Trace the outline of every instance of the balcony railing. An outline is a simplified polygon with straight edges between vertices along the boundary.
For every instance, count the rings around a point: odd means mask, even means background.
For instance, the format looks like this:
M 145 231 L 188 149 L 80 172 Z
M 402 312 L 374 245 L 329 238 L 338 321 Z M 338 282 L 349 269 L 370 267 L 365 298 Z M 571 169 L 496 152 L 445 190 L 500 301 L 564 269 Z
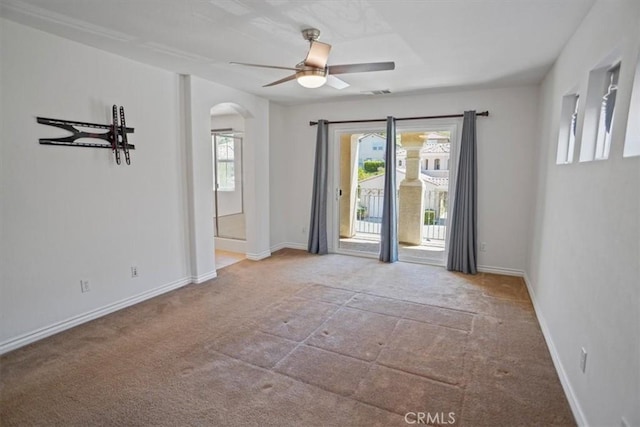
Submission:
M 379 238 L 382 217 L 383 201 L 383 189 L 362 188 L 358 190 L 358 203 L 356 213 L 356 233 L 362 235 L 362 237 Z M 447 203 L 447 192 L 429 190 L 425 190 L 423 194 L 425 209 L 423 216 L 423 242 L 428 244 L 430 242 L 438 244 L 443 244 L 446 237 Z

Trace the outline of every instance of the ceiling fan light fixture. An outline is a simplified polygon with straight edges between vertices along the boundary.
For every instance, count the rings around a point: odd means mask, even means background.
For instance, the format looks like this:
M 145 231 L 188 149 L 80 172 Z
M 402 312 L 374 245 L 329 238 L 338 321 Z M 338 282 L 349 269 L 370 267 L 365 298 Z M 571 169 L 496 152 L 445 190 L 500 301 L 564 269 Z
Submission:
M 298 83 L 302 86 L 306 88 L 318 88 L 322 86 L 326 83 L 327 79 L 327 69 L 308 69 L 306 70 L 301 70 L 296 73 L 296 79 Z

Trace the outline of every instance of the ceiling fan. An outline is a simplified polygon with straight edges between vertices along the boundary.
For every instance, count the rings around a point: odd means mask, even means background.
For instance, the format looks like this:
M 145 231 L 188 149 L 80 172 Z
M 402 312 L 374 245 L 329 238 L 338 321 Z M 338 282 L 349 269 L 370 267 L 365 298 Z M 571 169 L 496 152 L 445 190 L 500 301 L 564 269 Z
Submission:
M 392 70 L 396 67 L 394 62 L 382 62 L 335 65 L 327 65 L 328 56 L 331 49 L 331 45 L 317 41 L 320 35 L 320 30 L 313 28 L 302 29 L 302 37 L 310 42 L 310 48 L 305 60 L 299 63 L 294 67 L 289 67 L 265 65 L 235 62 L 231 62 L 231 64 L 273 69 L 279 69 L 295 71 L 295 73 L 284 78 L 265 85 L 262 87 L 268 87 L 277 85 L 295 79 L 301 86 L 309 88 L 318 88 L 326 84 L 337 89 L 344 89 L 350 85 L 334 75 L 341 74 L 379 71 Z

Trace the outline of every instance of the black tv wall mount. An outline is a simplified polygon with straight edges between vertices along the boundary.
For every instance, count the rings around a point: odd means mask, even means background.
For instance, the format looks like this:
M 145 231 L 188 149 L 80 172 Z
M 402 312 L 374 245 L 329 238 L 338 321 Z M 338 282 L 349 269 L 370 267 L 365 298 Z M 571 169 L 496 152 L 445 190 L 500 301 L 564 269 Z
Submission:
M 112 124 L 100 124 L 74 121 L 37 117 L 38 123 L 56 127 L 63 129 L 71 133 L 71 135 L 57 138 L 43 138 L 39 139 L 39 143 L 45 145 L 53 145 L 77 147 L 102 148 L 112 149 L 114 153 L 117 164 L 121 164 L 120 150 L 124 153 L 125 160 L 128 165 L 130 164 L 130 156 L 129 151 L 135 149 L 134 145 L 128 142 L 127 134 L 134 133 L 134 128 L 126 127 L 124 109 L 122 106 L 113 105 L 112 110 Z M 105 132 L 92 132 L 80 129 L 78 128 L 91 129 L 99 129 L 108 130 Z M 95 139 L 105 141 L 105 142 L 95 142 L 77 141 L 80 139 Z M 119 114 L 120 123 L 118 125 L 118 112 Z

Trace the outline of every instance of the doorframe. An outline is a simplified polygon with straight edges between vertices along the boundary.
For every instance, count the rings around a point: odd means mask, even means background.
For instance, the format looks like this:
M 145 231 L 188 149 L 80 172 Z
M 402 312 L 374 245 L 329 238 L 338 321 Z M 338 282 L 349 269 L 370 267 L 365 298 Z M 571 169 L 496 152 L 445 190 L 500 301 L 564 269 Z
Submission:
M 334 125 L 333 130 L 329 135 L 329 156 L 332 166 L 329 172 L 327 203 L 328 214 L 327 218 L 328 222 L 327 227 L 329 235 L 328 242 L 328 252 L 370 258 L 379 258 L 376 254 L 340 249 L 339 244 L 340 239 L 339 235 L 340 161 L 340 138 L 342 134 L 386 132 L 386 125 L 372 122 L 368 125 L 360 123 L 354 124 L 340 124 Z M 461 133 L 462 119 L 436 119 L 434 120 L 417 120 L 409 122 L 396 122 L 396 133 L 415 132 L 449 131 L 451 136 L 450 143 L 448 199 L 448 212 L 447 219 L 450 220 L 455 200 L 455 188 L 459 158 L 458 154 L 461 140 Z M 445 239 L 445 249 L 441 258 L 412 258 L 399 261 L 405 262 L 444 266 L 447 262 L 450 238 L 450 227 L 448 221 Z
M 329 173 L 329 190 L 327 208 L 329 211 L 327 216 L 328 222 L 327 227 L 329 235 L 328 242 L 328 252 L 370 258 L 377 258 L 376 254 L 340 249 L 339 244 L 339 208 L 340 204 L 339 200 L 340 196 L 340 135 L 345 134 L 384 132 L 386 131 L 386 125 L 373 122 L 368 126 L 364 125 L 360 123 L 356 124 L 338 124 L 333 127 L 333 132 L 330 133 L 329 150 L 329 158 L 332 159 L 332 169 Z

